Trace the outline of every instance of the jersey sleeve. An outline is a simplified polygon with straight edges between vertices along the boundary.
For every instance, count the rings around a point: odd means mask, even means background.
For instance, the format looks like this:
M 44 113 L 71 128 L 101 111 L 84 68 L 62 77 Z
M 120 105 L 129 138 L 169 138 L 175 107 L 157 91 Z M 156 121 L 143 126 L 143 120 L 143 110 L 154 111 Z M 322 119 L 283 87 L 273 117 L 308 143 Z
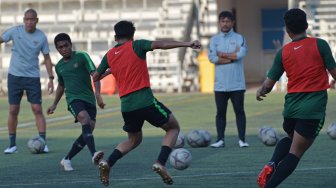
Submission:
M 332 69 L 336 68 L 336 64 L 334 59 L 329 45 L 325 40 L 321 39 L 317 39 L 317 43 L 318 49 L 325 65 L 325 66 L 328 70 L 332 70 Z
M 149 51 L 153 51 L 152 46 L 152 41 L 141 39 L 143 40 L 135 40 L 133 43 L 133 49 L 135 53 L 136 53 L 138 57 L 142 59 L 146 59 L 146 53 Z
M 91 73 L 96 70 L 96 68 L 92 60 L 88 54 L 84 52 L 82 52 L 83 57 L 85 65 L 85 66 L 89 72 L 90 73 Z
M 272 66 L 267 75 L 267 77 L 274 81 L 278 81 L 284 72 L 284 68 L 282 62 L 282 49 L 278 51 L 275 58 Z
M 8 42 L 8 41 L 12 40 L 12 35 L 15 28 L 16 27 L 12 27 L 2 33 L 1 38 L 2 38 L 4 42 Z
M 41 50 L 44 55 L 49 54 L 50 51 L 48 41 L 46 36 L 42 31 L 43 37 L 43 41 Z
M 103 74 L 109 67 L 107 59 L 107 53 L 106 53 L 101 61 L 100 65 L 98 66 L 97 71 L 99 74 Z

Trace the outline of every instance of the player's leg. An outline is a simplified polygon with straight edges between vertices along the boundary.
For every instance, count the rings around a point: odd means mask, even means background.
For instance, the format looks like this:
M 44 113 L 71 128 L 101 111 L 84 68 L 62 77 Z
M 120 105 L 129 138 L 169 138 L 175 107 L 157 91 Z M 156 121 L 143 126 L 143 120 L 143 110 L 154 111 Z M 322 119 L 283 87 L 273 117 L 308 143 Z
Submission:
M 119 159 L 120 159 L 129 152 L 138 146 L 142 141 L 142 132 L 141 130 L 144 123 L 142 112 L 143 108 L 138 110 L 129 112 L 122 112 L 123 118 L 125 123 L 123 127 L 124 131 L 128 133 L 128 139 L 118 144 L 117 146 L 105 162 L 105 160 L 102 160 L 99 164 L 99 168 L 100 180 L 104 185 L 108 186 L 109 184 L 109 178 L 110 170 Z
M 18 121 L 18 116 L 20 109 L 20 104 L 23 94 L 23 89 L 21 86 L 20 81 L 20 77 L 17 77 L 10 74 L 8 74 L 8 79 L 7 83 L 8 91 L 9 111 L 8 118 L 8 125 L 7 123 L 8 129 L 9 138 L 10 144 L 9 142 L 9 147 L 4 150 L 4 153 L 9 154 L 11 154 L 17 152 L 16 141 L 16 133 Z
M 250 145 L 245 141 L 246 129 L 246 117 L 244 109 L 244 102 L 245 94 L 245 90 L 240 90 L 242 91 L 235 91 L 231 92 L 231 94 L 230 98 L 232 103 L 236 118 L 236 122 L 238 131 L 239 141 L 239 146 L 242 147 L 247 147 Z
M 42 99 L 41 88 L 40 79 L 38 78 L 25 78 L 25 81 L 24 79 L 25 84 L 24 88 L 26 91 L 28 100 L 31 104 L 31 108 L 33 113 L 35 117 L 35 120 L 38 131 L 39 136 L 43 138 L 46 142 L 46 121 L 43 112 L 41 102 L 42 104 Z M 44 152 L 48 152 L 49 150 L 47 146 L 47 144 L 44 149 Z
M 220 147 L 224 147 L 225 145 L 224 141 L 226 125 L 226 118 L 227 108 L 229 96 L 228 92 L 216 92 L 215 90 L 215 95 L 216 111 L 217 109 L 216 116 L 216 124 L 217 138 L 216 142 L 211 145 L 211 147 L 216 148 Z
M 312 119 L 299 119 L 296 124 L 292 143 L 289 152 L 278 165 L 276 170 L 272 176 L 267 183 L 265 187 L 268 188 L 276 187 L 284 180 L 294 171 L 303 155 L 309 148 L 313 143 L 315 139 L 322 127 L 325 119 L 320 120 Z
M 289 152 L 292 143 L 292 139 L 296 122 L 296 119 L 288 118 L 284 118 L 283 127 L 288 136 L 280 140 L 277 144 L 273 153 L 271 160 L 264 166 L 262 170 L 258 176 L 257 182 L 260 187 L 265 187 L 266 184 L 271 177 L 280 161 L 282 161 L 284 158 Z
M 165 183 L 170 185 L 173 184 L 173 180 L 167 171 L 165 165 L 172 150 L 176 142 L 180 129 L 178 122 L 174 116 L 168 108 L 161 103 L 155 99 L 154 101 L 154 105 L 147 109 L 147 111 L 144 115 L 146 116 L 146 120 L 153 125 L 157 127 L 161 127 L 166 133 L 163 139 L 160 152 L 156 161 L 153 165 L 152 168 L 153 171 L 159 174 L 164 182 Z

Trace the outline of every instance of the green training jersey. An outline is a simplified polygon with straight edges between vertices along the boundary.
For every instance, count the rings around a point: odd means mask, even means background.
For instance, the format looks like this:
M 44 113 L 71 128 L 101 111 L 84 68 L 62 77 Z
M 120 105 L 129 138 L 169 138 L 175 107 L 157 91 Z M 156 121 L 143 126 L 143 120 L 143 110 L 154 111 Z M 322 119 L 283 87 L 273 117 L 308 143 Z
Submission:
M 55 67 L 56 72 L 58 77 L 58 83 L 65 87 L 66 100 L 69 105 L 73 100 L 78 99 L 85 101 L 94 105 L 96 104 L 93 90 L 91 82 L 91 73 L 96 70 L 95 66 L 88 54 L 84 52 L 73 51 L 72 57 L 69 61 L 65 62 L 63 58 L 59 61 Z
M 149 88 L 144 88 L 129 94 L 122 97 L 121 98 L 121 111 L 123 112 L 127 112 L 132 111 L 152 105 L 154 100 L 154 97 L 151 89 Z M 137 40 L 133 41 L 133 50 L 138 57 L 142 59 L 146 59 L 146 53 L 149 51 L 153 51 L 151 47 L 152 41 L 144 40 Z M 109 67 L 108 61 L 107 59 L 107 55 L 106 53 L 101 62 L 101 63 L 97 69 L 98 74 L 103 74 Z
M 310 119 L 320 119 L 324 118 L 325 114 L 326 106 L 328 98 L 327 91 L 323 90 L 324 91 L 310 92 L 306 92 L 290 93 L 285 96 L 285 102 L 284 107 L 283 116 L 287 118 Z M 317 47 L 320 54 L 323 60 L 326 69 L 331 70 L 336 68 L 336 64 L 331 52 L 331 50 L 327 42 L 321 39 L 317 39 Z M 276 55 L 272 67 L 267 76 L 272 80 L 277 81 L 281 77 L 285 70 L 282 63 L 282 48 Z M 301 40 L 305 38 L 296 39 Z

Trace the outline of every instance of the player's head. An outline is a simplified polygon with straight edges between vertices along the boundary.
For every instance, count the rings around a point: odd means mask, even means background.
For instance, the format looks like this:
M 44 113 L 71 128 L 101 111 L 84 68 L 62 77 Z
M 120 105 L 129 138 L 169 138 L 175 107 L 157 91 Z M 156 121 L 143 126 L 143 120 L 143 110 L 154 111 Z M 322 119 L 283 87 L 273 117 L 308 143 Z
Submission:
M 54 39 L 54 43 L 57 50 L 63 57 L 64 58 L 70 58 L 72 53 L 72 44 L 71 39 L 69 35 L 65 33 L 58 33 Z
M 284 18 L 287 33 L 291 33 L 297 35 L 295 34 L 300 34 L 305 33 L 305 32 L 308 27 L 308 25 L 306 17 L 306 13 L 302 10 L 297 8 L 294 8 L 289 10 L 285 13 Z
M 134 34 L 136 29 L 135 28 L 134 24 L 132 22 L 123 20 L 124 21 L 120 21 L 114 26 L 115 36 L 115 40 L 117 41 L 123 39 L 129 40 L 133 39 Z
M 227 33 L 225 32 L 229 32 L 233 27 L 235 22 L 235 18 L 233 14 L 231 12 L 227 11 L 223 11 L 219 14 L 218 19 L 219 26 L 221 30 L 221 31 Z
M 34 32 L 36 30 L 36 26 L 38 22 L 37 12 L 33 9 L 27 9 L 24 14 L 23 21 L 25 26 L 25 30 L 30 33 Z

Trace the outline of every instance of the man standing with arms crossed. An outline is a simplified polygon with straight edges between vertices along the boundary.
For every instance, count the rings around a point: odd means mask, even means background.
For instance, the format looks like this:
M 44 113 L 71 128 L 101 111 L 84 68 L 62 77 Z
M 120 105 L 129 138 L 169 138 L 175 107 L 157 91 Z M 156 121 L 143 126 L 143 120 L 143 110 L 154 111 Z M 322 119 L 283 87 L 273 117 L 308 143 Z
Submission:
M 7 82 L 8 90 L 9 111 L 8 120 L 8 128 L 10 144 L 8 148 L 4 150 L 4 154 L 12 154 L 17 152 L 16 139 L 16 132 L 18 121 L 18 116 L 20 109 L 20 104 L 24 91 L 26 91 L 28 101 L 31 103 L 31 107 L 34 115 L 38 133 L 43 139 L 46 139 L 46 123 L 41 104 L 42 102 L 40 77 L 39 62 L 38 57 L 40 52 L 43 52 L 44 60 L 49 77 L 48 88 L 49 94 L 52 94 L 54 88 L 53 83 L 54 78 L 52 68 L 52 63 L 49 54 L 49 48 L 47 38 L 43 32 L 35 27 L 38 22 L 37 12 L 33 9 L 29 9 L 25 11 L 23 19 L 24 25 L 13 26 L 4 32 L 0 37 L 0 44 L 4 42 L 13 41 L 12 53 L 10 63 Z M 45 154 L 49 151 L 47 146 L 47 144 L 44 149 Z
M 210 146 L 214 148 L 224 147 L 225 145 L 224 139 L 226 126 L 226 117 L 228 101 L 229 99 L 231 100 L 236 117 L 236 122 L 238 130 L 239 139 L 238 143 L 240 147 L 247 147 L 250 145 L 245 141 L 246 123 L 246 118 L 244 108 L 244 98 L 246 87 L 245 80 L 243 59 L 247 53 L 247 45 L 244 37 L 233 30 L 233 28 L 235 21 L 234 15 L 228 11 L 224 11 L 219 14 L 218 19 L 219 25 L 221 32 L 210 39 L 209 50 L 209 54 L 208 56 L 211 63 L 215 64 L 215 84 L 214 89 L 215 97 L 215 101 L 217 109 L 216 119 L 217 141 Z

